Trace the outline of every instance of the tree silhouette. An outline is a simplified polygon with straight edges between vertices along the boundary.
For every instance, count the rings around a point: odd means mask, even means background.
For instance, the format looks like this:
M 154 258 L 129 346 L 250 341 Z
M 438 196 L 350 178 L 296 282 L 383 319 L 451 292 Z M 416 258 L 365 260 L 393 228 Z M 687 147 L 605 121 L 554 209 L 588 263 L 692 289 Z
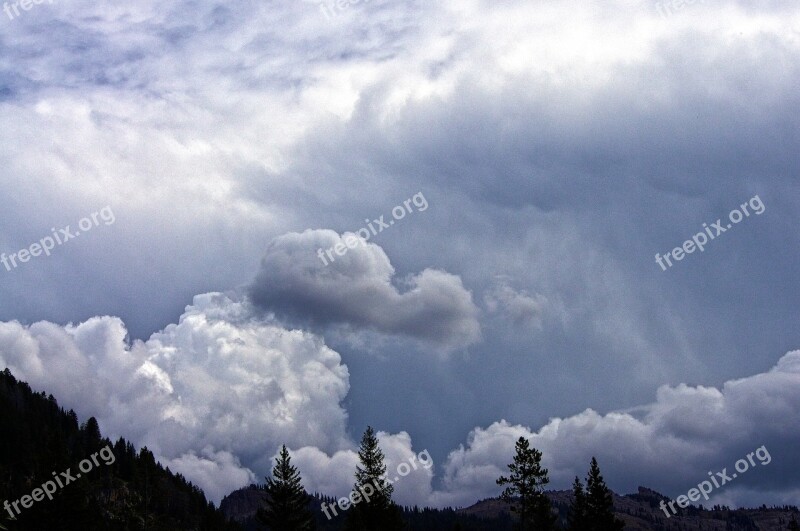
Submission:
M 606 485 L 602 476 L 596 459 L 593 457 L 591 463 L 589 473 L 587 478 L 586 499 L 586 514 L 589 526 L 586 529 L 590 531 L 617 531 L 624 529 L 624 523 L 614 516 L 613 505 L 613 500 L 611 492 Z
M 98 422 L 95 417 L 90 417 L 85 424 L 81 428 L 84 433 L 83 440 L 84 438 L 84 450 L 88 455 L 97 451 L 102 447 L 101 435 Z
M 374 530 L 389 531 L 400 530 L 405 527 L 402 518 L 400 509 L 393 503 L 391 498 L 394 488 L 386 478 L 386 466 L 384 462 L 384 455 L 379 446 L 378 440 L 372 427 L 368 426 L 362 437 L 358 454 L 360 463 L 356 468 L 355 481 L 352 500 L 356 502 L 348 514 L 346 529 L 356 531 L 370 531 Z
M 552 512 L 549 500 L 544 493 L 544 486 L 549 483 L 548 470 L 541 466 L 542 453 L 538 450 L 530 447 L 529 441 L 521 436 L 515 445 L 516 451 L 513 464 L 507 465 L 511 473 L 509 477 L 502 476 L 496 480 L 498 485 L 508 485 L 501 495 L 502 499 L 511 504 L 511 510 L 519 515 L 519 528 L 523 531 L 529 530 L 548 531 L 554 528 L 555 517 Z
M 146 525 L 148 531 L 189 529 L 211 531 L 241 529 L 237 524 L 228 522 L 223 513 L 208 502 L 200 489 L 155 461 L 152 452 L 143 447 L 138 453 L 133 445 L 121 438 L 116 443 L 102 437 L 96 419 L 89 419 L 82 426 L 73 410 L 66 411 L 59 406 L 55 398 L 43 392 L 33 392 L 28 384 L 17 381 L 7 369 L 0 372 L 0 461 L 0 501 L 14 502 L 35 487 L 71 471 L 72 479 L 59 486 L 52 500 L 44 499 L 21 511 L 12 508 L 14 518 L 4 507 L 0 508 L 0 526 L 16 531 L 39 530 L 80 531 L 99 529 L 141 529 Z M 88 448 L 113 448 L 114 463 L 108 464 L 104 452 L 100 453 L 104 460 L 91 459 Z M 83 459 L 93 463 L 91 472 L 78 472 Z
M 568 527 L 569 531 L 584 531 L 589 528 L 589 523 L 587 519 L 587 505 L 586 494 L 584 490 L 583 484 L 580 479 L 576 475 L 573 485 L 573 501 L 571 505 L 568 517 Z
M 302 484 L 299 472 L 291 463 L 291 458 L 285 445 L 283 445 L 272 471 L 272 477 L 267 477 L 265 489 L 267 493 L 266 507 L 258 510 L 257 518 L 274 531 L 309 531 L 313 529 L 312 515 L 308 509 L 308 496 Z

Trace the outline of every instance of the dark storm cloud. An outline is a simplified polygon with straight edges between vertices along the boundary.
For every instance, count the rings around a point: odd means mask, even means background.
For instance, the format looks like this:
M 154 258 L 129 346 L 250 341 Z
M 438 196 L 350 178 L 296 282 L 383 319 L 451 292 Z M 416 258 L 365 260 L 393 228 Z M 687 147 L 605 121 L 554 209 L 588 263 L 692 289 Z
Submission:
M 355 330 L 364 329 L 422 339 L 443 347 L 461 347 L 470 345 L 479 339 L 478 310 L 458 277 L 442 271 L 428 269 L 401 282 L 402 290 L 393 285 L 395 271 L 382 249 L 376 245 L 356 238 L 351 232 L 341 236 L 330 230 L 308 230 L 301 234 L 292 233 L 281 236 L 269 244 L 259 272 L 249 291 L 251 299 L 259 307 L 291 322 L 309 325 L 347 324 Z M 334 263 L 323 262 L 325 250 L 337 247 L 347 249 L 344 255 L 333 254 Z M 357 242 L 354 246 L 344 246 L 346 241 Z M 323 260 L 318 255 L 319 249 L 323 251 Z
M 421 262 L 458 274 L 475 293 L 493 293 L 489 275 L 507 273 L 519 289 L 542 295 L 553 303 L 542 308 L 543 331 L 487 329 L 474 357 L 433 373 L 421 364 L 401 370 L 431 390 L 420 400 L 403 382 L 381 381 L 392 408 L 401 411 L 409 402 L 430 404 L 412 420 L 427 441 L 457 432 L 471 417 L 484 418 L 502 410 L 517 421 L 536 425 L 552 414 L 573 414 L 572 405 L 583 400 L 602 411 L 644 402 L 660 382 L 722 385 L 727 379 L 764 370 L 774 363 L 774 354 L 796 347 L 798 312 L 791 280 L 800 256 L 796 247 L 798 154 L 794 146 L 799 138 L 796 46 L 783 37 L 734 33 L 724 45 L 713 33 L 684 28 L 654 39 L 644 59 L 597 69 L 604 82 L 556 83 L 547 75 L 523 75 L 508 80 L 498 89 L 481 87 L 482 76 L 494 74 L 492 63 L 461 75 L 449 95 L 411 98 L 388 124 L 376 111 L 395 89 L 387 84 L 362 95 L 347 123 L 336 122 L 308 138 L 295 168 L 320 190 L 337 190 L 338 175 L 353 175 L 352 160 L 358 160 L 358 176 L 371 185 L 380 174 L 383 190 L 398 183 L 430 187 L 443 215 L 432 212 L 423 239 L 398 236 L 381 243 L 395 266 L 408 271 Z M 653 256 L 670 249 L 758 193 L 767 207 L 765 214 L 740 225 L 702 253 L 694 253 L 671 270 L 662 273 Z M 448 401 L 434 385 L 443 372 L 461 393 L 444 415 L 430 414 Z M 386 406 L 365 400 L 351 406 L 354 419 L 369 419 Z M 468 385 L 489 373 L 505 383 L 500 389 L 477 389 Z M 368 211 L 370 198 L 345 195 L 349 204 Z M 627 381 L 610 389 L 599 382 Z M 534 387 L 544 373 L 553 378 Z M 378 379 L 377 371 L 357 369 Z
M 664 19 L 652 1 L 575 5 L 562 2 L 371 2 L 354 5 L 329 21 L 314 2 L 175 2 L 125 5 L 77 1 L 44 5 L 0 26 L 3 62 L 0 66 L 0 183 L 5 193 L 0 214 L 0 251 L 14 251 L 108 203 L 119 217 L 114 227 L 12 274 L 0 270 L 0 320 L 69 322 L 100 315 L 120 315 L 132 336 L 144 339 L 180 317 L 193 295 L 252 283 L 253 299 L 293 323 L 314 326 L 341 355 L 351 373 L 347 431 L 357 434 L 368 423 L 395 433 L 405 430 L 440 463 L 478 425 L 500 465 L 508 430 L 498 428 L 501 417 L 525 434 L 556 416 L 573 426 L 587 419 L 608 430 L 665 428 L 634 440 L 658 447 L 658 437 L 685 436 L 692 426 L 636 417 L 618 425 L 608 412 L 648 403 L 664 383 L 680 395 L 685 424 L 702 423 L 707 396 L 768 435 L 776 462 L 742 484 L 776 490 L 771 500 L 798 490 L 778 469 L 778 455 L 790 453 L 776 413 L 752 414 L 698 388 L 726 390 L 726 382 L 768 373 L 779 354 L 798 348 L 797 264 L 799 140 L 796 2 L 697 2 Z M 329 228 L 327 242 L 419 189 L 436 207 L 360 251 L 354 250 L 323 270 L 313 247 L 297 234 L 312 226 Z M 665 272 L 653 260 L 758 193 L 767 209 Z M 726 446 L 713 456 L 705 442 L 686 437 L 687 455 L 708 455 L 691 461 L 692 470 L 642 469 L 659 473 L 653 484 L 680 491 L 682 477 L 709 461 L 725 463 L 744 447 Z M 245 450 L 230 448 L 185 457 L 182 463 L 197 470 L 214 460 L 227 472 Z M 637 480 L 636 462 L 608 457 L 604 472 L 620 490 Z M 567 469 L 610 439 L 585 435 L 580 452 L 546 452 Z M 464 356 L 407 355 L 407 345 L 383 337 L 414 337 L 416 351 L 470 345 Z M 772 377 L 753 394 L 792 402 L 785 386 Z M 453 486 L 449 493 L 468 502 L 473 491 L 492 495 L 493 482 Z M 272 240 L 263 268 L 257 266 Z M 359 345 L 360 331 L 373 333 Z

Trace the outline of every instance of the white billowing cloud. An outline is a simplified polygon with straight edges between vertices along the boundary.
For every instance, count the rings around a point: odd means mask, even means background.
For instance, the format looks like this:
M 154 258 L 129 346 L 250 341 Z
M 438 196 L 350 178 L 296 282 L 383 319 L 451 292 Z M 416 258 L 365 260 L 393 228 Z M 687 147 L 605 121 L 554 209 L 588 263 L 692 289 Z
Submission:
M 292 457 L 292 462 L 299 470 L 303 479 L 303 483 L 307 491 L 320 493 L 338 498 L 348 496 L 354 486 L 354 474 L 358 459 L 357 452 L 351 449 L 338 451 L 330 455 L 315 447 L 306 446 L 290 452 Z
M 410 505 L 419 504 L 421 500 L 429 500 L 433 491 L 432 482 L 435 471 L 435 464 L 426 449 L 414 448 L 409 434 L 403 431 L 394 435 L 383 432 L 378 433 L 381 448 L 386 457 L 387 477 L 392 483 L 394 487 L 393 500 L 402 505 Z
M 444 467 L 443 490 L 434 494 L 433 501 L 436 506 L 466 506 L 477 500 L 498 495 L 500 491 L 496 486 L 496 479 L 507 471 L 506 464 L 514 453 L 514 444 L 520 436 L 528 438 L 532 435 L 529 430 L 520 426 L 512 426 L 503 421 L 491 425 L 486 429 L 476 428 L 469 434 L 466 448 L 462 446 L 450 453 Z
M 403 432 L 394 435 L 380 431 L 376 434 L 385 457 L 386 477 L 394 486 L 393 500 L 402 505 L 426 504 L 433 493 L 432 482 L 435 468 L 431 456 L 423 450 L 414 450 L 409 433 Z M 291 452 L 293 461 L 303 477 L 306 489 L 312 492 L 319 492 L 339 498 L 348 496 L 354 487 L 356 466 L 359 464 L 357 451 L 351 450 L 337 452 L 331 456 L 313 447 L 305 447 Z
M 312 334 L 253 319 L 248 305 L 218 293 L 197 296 L 178 321 L 144 342 L 127 343 L 125 327 L 118 318 L 96 317 L 78 325 L 62 327 L 44 321 L 27 327 L 15 322 L 0 323 L 0 365 L 9 367 L 16 377 L 57 396 L 63 405 L 75 409 L 81 418 L 96 416 L 104 433 L 113 436 L 122 435 L 140 445 L 147 445 L 155 454 L 172 463 L 215 497 L 247 482 L 254 476 L 250 470 L 269 470 L 271 456 L 279 444 L 316 446 L 331 453 L 350 446 L 345 430 L 347 414 L 339 404 L 349 391 L 349 374 L 339 355 Z
M 269 244 L 258 275 L 249 292 L 255 304 L 282 317 L 306 323 L 325 325 L 348 325 L 356 329 L 421 339 L 445 348 L 463 347 L 474 343 L 480 339 L 479 311 L 473 302 L 471 293 L 465 289 L 459 277 L 439 270 L 427 269 L 399 283 L 406 288 L 403 292 L 393 285 L 395 271 L 383 250 L 377 245 L 358 238 L 354 233 L 339 234 L 330 230 L 307 230 L 302 233 L 289 233 L 275 239 Z M 333 253 L 334 261 L 320 259 L 319 252 L 334 249 L 338 246 L 343 255 Z
M 218 293 L 197 296 L 179 320 L 144 342 L 127 343 L 123 322 L 113 317 L 96 317 L 78 325 L 58 326 L 44 321 L 26 327 L 16 322 L 0 322 L 0 363 L 35 388 L 54 393 L 64 405 L 75 409 L 82 418 L 95 415 L 108 435 L 123 435 L 139 445 L 148 445 L 163 462 L 202 487 L 213 500 L 270 472 L 276 448 L 286 442 L 309 490 L 339 496 L 349 495 L 357 462 L 355 444 L 346 437 L 346 413 L 340 405 L 348 390 L 348 373 L 337 354 L 311 333 L 282 328 L 255 316 L 249 304 Z M 800 465 L 795 443 L 800 433 L 800 350 L 788 353 L 768 372 L 726 382 L 719 388 L 683 384 L 659 387 L 654 404 L 602 415 L 590 409 L 568 418 L 554 418 L 537 431 L 502 421 L 471 431 L 466 444 L 451 452 L 442 468 L 442 489 L 432 490 L 433 469 L 418 467 L 403 478 L 400 466 L 418 454 L 407 432 L 378 434 L 386 459 L 388 477 L 395 482 L 395 500 L 403 504 L 463 506 L 500 493 L 495 481 L 513 457 L 515 441 L 522 435 L 543 452 L 553 488 L 567 488 L 575 475 L 584 476 L 592 455 L 597 457 L 609 485 L 618 492 L 629 492 L 642 483 L 675 497 L 705 479 L 707 471 L 732 470 L 734 463 L 762 446 L 770 453 L 770 463 L 759 464 L 717 493 L 710 503 L 755 503 L 751 492 L 760 491 L 767 502 L 791 503 L 799 485 L 791 472 Z
M 146 417 L 160 406 L 170 384 L 154 366 L 140 371 L 148 363 L 144 354 L 140 349 L 132 351 L 126 341 L 126 330 L 121 320 L 110 317 L 94 317 L 79 325 L 60 326 L 47 322 L 39 322 L 26 327 L 17 322 L 0 322 L 0 364 L 9 368 L 16 377 L 39 389 L 44 389 L 58 397 L 61 403 L 73 408 L 83 417 L 91 415 L 113 422 L 116 415 L 123 419 L 128 416 L 125 433 L 141 430 L 152 421 Z M 106 432 L 111 427 L 105 422 Z
M 520 436 L 528 438 L 532 445 L 543 452 L 543 463 L 549 470 L 552 488 L 567 488 L 575 476 L 585 477 L 591 457 L 596 456 L 610 486 L 618 491 L 630 492 L 642 483 L 675 497 L 707 478 L 707 471 L 733 470 L 735 462 L 763 445 L 770 454 L 771 463 L 758 464 L 719 492 L 720 500 L 733 504 L 753 504 L 752 490 L 754 484 L 774 501 L 789 500 L 798 487 L 797 480 L 786 471 L 796 469 L 800 462 L 795 443 L 800 435 L 800 350 L 784 355 L 772 370 L 746 378 L 726 382 L 721 389 L 681 384 L 675 387 L 663 386 L 658 391 L 655 403 L 637 409 L 642 415 L 619 411 L 601 415 L 590 409 L 568 418 L 555 418 L 537 431 L 501 420 L 485 428 L 476 428 L 469 435 L 467 445 L 451 452 L 444 467 L 443 490 L 432 495 L 433 505 L 462 505 L 500 494 L 494 480 L 505 471 L 514 453 L 514 443 Z
M 202 485 L 207 498 L 214 500 L 219 500 L 241 486 L 258 482 L 254 473 L 241 465 L 237 457 L 229 452 L 223 451 L 215 452 L 208 446 L 198 456 L 193 450 L 175 459 L 159 458 L 161 462 L 175 473 L 180 473 L 197 484 Z
M 203 448 L 206 444 L 233 449 L 239 454 L 252 452 L 258 438 L 268 434 L 289 445 L 310 444 L 335 451 L 348 443 L 343 433 L 347 414 L 339 404 L 349 390 L 349 374 L 338 353 L 326 347 L 321 339 L 307 332 L 291 330 L 253 319 L 248 304 L 235 302 L 220 294 L 195 296 L 194 305 L 185 312 L 179 323 L 153 335 L 144 346 L 151 361 L 170 375 L 178 402 L 173 404 L 168 416 L 182 426 L 203 426 L 207 433 L 192 448 Z M 259 452 L 247 456 L 245 460 L 254 459 Z

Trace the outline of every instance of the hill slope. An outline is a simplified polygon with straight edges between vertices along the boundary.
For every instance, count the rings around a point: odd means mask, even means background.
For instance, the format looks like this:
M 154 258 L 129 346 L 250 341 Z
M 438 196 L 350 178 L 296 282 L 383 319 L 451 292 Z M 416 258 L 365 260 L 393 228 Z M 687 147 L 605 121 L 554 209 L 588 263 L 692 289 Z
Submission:
M 200 489 L 161 466 L 145 447 L 137 454 L 132 444 L 121 438 L 114 443 L 102 437 L 96 420 L 91 418 L 81 426 L 74 411 L 64 411 L 53 396 L 33 392 L 27 383 L 18 382 L 6 368 L 0 375 L 0 500 L 7 502 L 0 516 L 0 524 L 11 530 L 133 530 L 144 529 L 153 530 L 240 530 L 238 524 L 227 524 L 221 512 L 208 502 Z M 50 495 L 42 494 L 45 489 L 51 491 Z
M 626 530 L 668 531 L 785 531 L 793 517 L 800 523 L 800 514 L 795 507 L 747 509 L 731 510 L 725 507 L 709 510 L 693 507 L 681 510 L 678 514 L 667 519 L 659 507 L 659 501 L 667 498 L 656 492 L 640 486 L 637 493 L 621 496 L 614 494 L 615 514 L 626 523 Z M 459 529 L 466 531 L 511 531 L 512 525 L 508 504 L 498 499 L 486 499 L 464 509 L 404 509 L 403 515 L 411 531 L 431 531 Z M 220 508 L 227 517 L 241 523 L 249 531 L 265 529 L 255 522 L 256 509 L 264 503 L 265 494 L 259 486 L 252 485 L 233 492 L 221 501 Z M 316 496 L 310 502 L 310 508 L 316 513 L 318 530 L 341 529 L 344 522 L 342 515 L 327 522 L 319 509 L 321 501 L 331 503 L 334 499 Z M 572 499 L 572 491 L 548 491 L 548 495 L 562 522 L 565 522 Z

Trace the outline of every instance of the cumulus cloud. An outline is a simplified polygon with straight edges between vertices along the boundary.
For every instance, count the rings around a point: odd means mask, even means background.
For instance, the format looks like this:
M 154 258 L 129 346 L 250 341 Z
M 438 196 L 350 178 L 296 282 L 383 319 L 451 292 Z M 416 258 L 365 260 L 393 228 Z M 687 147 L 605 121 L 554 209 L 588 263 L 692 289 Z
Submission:
M 387 468 L 386 477 L 394 486 L 393 500 L 402 505 L 424 504 L 430 499 L 433 491 L 432 484 L 435 467 L 431 459 L 428 463 L 422 462 L 431 458 L 424 450 L 414 449 L 409 434 L 405 432 L 394 434 L 378 431 L 377 435 Z M 304 483 L 308 491 L 324 493 L 338 498 L 346 496 L 352 491 L 355 481 L 355 471 L 358 464 L 358 455 L 356 450 L 341 451 L 329 456 L 315 447 L 304 447 L 292 452 L 293 460 L 304 478 Z
M 237 457 L 229 452 L 223 451 L 215 452 L 208 446 L 198 456 L 193 450 L 175 459 L 161 459 L 162 463 L 170 468 L 173 472 L 182 474 L 196 484 L 203 486 L 207 498 L 217 501 L 234 490 L 244 485 L 260 482 L 252 471 L 242 466 Z
M 427 341 L 439 346 L 455 348 L 469 345 L 480 339 L 480 327 L 477 319 L 478 310 L 459 277 L 440 270 L 427 269 L 406 279 L 394 279 L 395 271 L 384 251 L 378 246 L 350 233 L 339 234 L 330 230 L 307 230 L 302 233 L 289 233 L 275 239 L 269 244 L 256 279 L 250 288 L 250 296 L 256 305 L 290 321 L 313 325 L 348 325 L 354 329 L 406 336 Z M 334 253 L 335 260 L 326 264 L 318 257 L 318 249 L 323 251 L 342 245 L 347 250 L 342 257 Z M 404 288 L 399 290 L 393 282 Z
M 338 497 L 347 496 L 352 489 L 354 482 L 354 473 L 358 460 L 357 452 L 352 449 L 336 452 L 330 455 L 315 447 L 307 446 L 291 451 L 293 464 L 297 466 L 304 480 L 304 487 L 311 492 L 317 492 Z
M 790 472 L 800 466 L 800 456 L 796 451 L 796 442 L 800 434 L 800 350 L 786 353 L 769 372 L 727 382 L 720 388 L 686 385 L 662 386 L 658 391 L 655 402 L 631 412 L 611 412 L 603 416 L 590 409 L 571 417 L 552 419 L 537 431 L 502 421 L 472 431 L 465 446 L 451 452 L 444 467 L 443 490 L 433 494 L 432 499 L 435 505 L 461 505 L 499 494 L 494 480 L 503 472 L 514 453 L 514 443 L 520 436 L 529 438 L 533 446 L 543 451 L 543 464 L 549 468 L 552 487 L 566 489 L 576 475 L 584 478 L 591 457 L 596 456 L 610 486 L 619 492 L 630 492 L 643 483 L 672 497 L 685 492 L 707 477 L 707 471 L 733 470 L 735 462 L 764 445 L 772 457 L 771 463 L 755 467 L 715 494 L 710 503 L 722 500 L 728 504 L 788 503 L 798 488 L 797 477 Z
M 118 318 L 97 317 L 80 324 L 61 327 L 44 321 L 27 327 L 15 322 L 0 323 L 0 365 L 7 366 L 17 377 L 51 393 L 82 417 L 96 416 L 105 434 L 126 437 L 140 445 L 145 445 L 216 496 L 248 482 L 254 475 L 250 470 L 270 470 L 270 457 L 280 443 L 296 446 L 313 445 L 331 453 L 351 446 L 345 430 L 347 414 L 340 405 L 349 389 L 349 374 L 339 355 L 313 334 L 254 319 L 248 305 L 217 292 L 197 296 L 177 322 L 143 342 L 127 343 L 124 325 Z
M 164 463 L 199 484 L 213 500 L 270 472 L 277 447 L 286 442 L 309 490 L 343 497 L 349 493 L 358 459 L 354 443 L 346 435 L 347 412 L 340 405 L 349 390 L 349 374 L 338 355 L 311 333 L 286 329 L 262 317 L 246 302 L 220 292 L 197 296 L 178 321 L 145 341 L 128 342 L 125 327 L 117 317 L 97 317 L 76 325 L 0 323 L 0 364 L 38 389 L 46 389 L 84 418 L 94 415 L 106 433 L 149 446 Z M 800 465 L 795 447 L 800 431 L 800 350 L 784 355 L 770 371 L 726 382 L 720 387 L 683 384 L 659 387 L 653 404 L 602 414 L 590 409 L 566 418 L 554 418 L 536 431 L 503 420 L 470 432 L 466 444 L 452 451 L 442 467 L 420 468 L 401 478 L 397 467 L 419 453 L 407 432 L 378 434 L 386 459 L 389 479 L 397 477 L 395 498 L 399 503 L 462 506 L 499 493 L 495 482 L 513 456 L 514 443 L 521 435 L 542 451 L 554 488 L 567 488 L 575 475 L 584 476 L 591 456 L 597 456 L 610 487 L 625 493 L 643 483 L 674 497 L 706 478 L 707 471 L 722 470 L 761 446 L 767 447 L 773 463 L 754 468 L 717 493 L 710 503 L 791 503 L 799 487 L 793 471 Z M 434 470 L 441 472 L 441 486 L 433 489 Z

